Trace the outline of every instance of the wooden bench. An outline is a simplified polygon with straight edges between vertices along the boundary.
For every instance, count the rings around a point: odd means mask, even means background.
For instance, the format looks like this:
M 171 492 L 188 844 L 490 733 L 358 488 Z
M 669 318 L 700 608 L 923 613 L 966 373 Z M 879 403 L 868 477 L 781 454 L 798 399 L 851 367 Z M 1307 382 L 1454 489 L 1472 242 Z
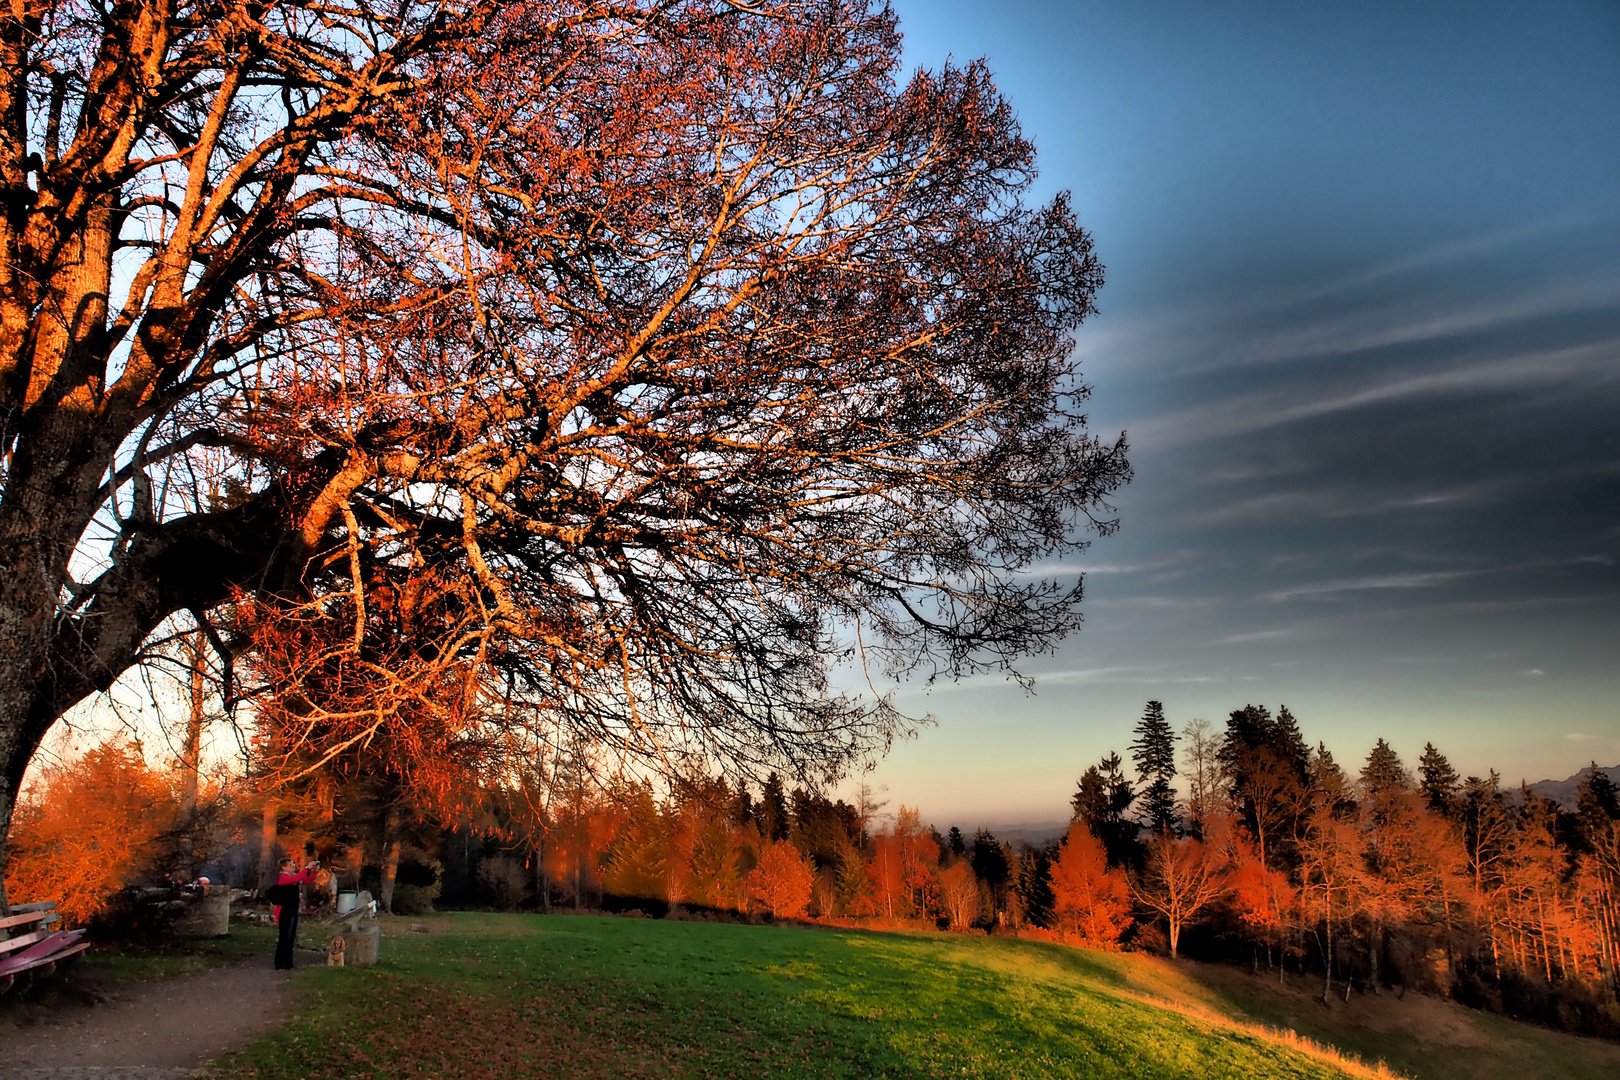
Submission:
M 90 943 L 81 941 L 85 934 L 84 930 L 54 931 L 49 928 L 61 921 L 53 901 L 10 906 L 8 914 L 0 918 L 0 930 L 5 936 L 0 942 L 0 992 L 10 989 L 22 974 L 36 977 L 53 972 L 57 964 L 88 949 Z

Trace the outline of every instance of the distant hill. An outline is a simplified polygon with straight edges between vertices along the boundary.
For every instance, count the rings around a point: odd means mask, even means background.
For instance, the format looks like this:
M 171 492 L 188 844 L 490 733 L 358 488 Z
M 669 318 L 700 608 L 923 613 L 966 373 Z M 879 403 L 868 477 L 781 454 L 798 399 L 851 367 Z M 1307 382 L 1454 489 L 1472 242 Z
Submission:
M 1578 789 L 1580 784 L 1592 773 L 1593 769 L 1589 766 L 1564 780 L 1544 780 L 1529 785 L 1529 790 L 1556 803 L 1563 809 L 1572 811 L 1577 808 Z M 1602 769 L 1616 784 L 1620 784 L 1620 765 Z
M 1051 841 L 1061 839 L 1068 830 L 1069 820 L 1065 818 L 1042 821 L 995 824 L 988 826 L 989 830 L 997 839 L 1016 845 L 1024 843 L 1039 847 Z M 967 830 L 967 834 L 970 839 L 973 833 Z

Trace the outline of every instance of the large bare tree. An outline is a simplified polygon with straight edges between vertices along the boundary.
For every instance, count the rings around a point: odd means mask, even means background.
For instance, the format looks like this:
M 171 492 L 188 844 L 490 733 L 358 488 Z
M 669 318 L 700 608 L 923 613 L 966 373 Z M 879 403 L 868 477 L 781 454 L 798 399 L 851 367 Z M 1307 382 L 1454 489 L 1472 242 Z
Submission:
M 1123 444 L 1086 433 L 1069 334 L 1090 309 L 1102 272 L 1065 199 L 1027 206 L 1034 153 L 980 65 L 900 78 L 894 16 L 864 0 L 445 0 L 14 0 L 0 19 L 0 833 L 33 750 L 64 710 L 109 685 L 178 620 L 198 622 L 225 653 L 256 641 L 282 716 L 305 724 L 298 760 L 387 738 L 410 750 L 425 716 L 515 716 L 651 758 L 689 752 L 832 771 L 892 736 L 901 718 L 882 705 L 829 692 L 828 661 L 857 654 L 870 671 L 955 676 L 1040 651 L 1078 623 L 1079 586 L 1041 578 L 1040 564 L 1112 525 L 1107 498 L 1128 477 Z

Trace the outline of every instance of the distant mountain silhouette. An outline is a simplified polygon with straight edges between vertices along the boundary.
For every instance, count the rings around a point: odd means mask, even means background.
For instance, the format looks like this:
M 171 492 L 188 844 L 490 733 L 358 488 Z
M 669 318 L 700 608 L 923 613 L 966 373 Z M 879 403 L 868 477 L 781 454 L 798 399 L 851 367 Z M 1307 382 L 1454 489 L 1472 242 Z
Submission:
M 1529 785 L 1529 790 L 1556 803 L 1563 809 L 1572 811 L 1576 809 L 1579 785 L 1593 772 L 1589 766 L 1564 780 L 1543 780 Z M 1611 779 L 1620 785 L 1620 765 L 1602 769 Z
M 1036 847 L 1040 847 L 1051 841 L 1061 839 L 1067 831 L 1069 824 L 1068 819 L 1053 819 L 1045 821 L 1031 821 L 988 826 L 990 832 L 998 839 L 1016 845 L 1027 843 Z

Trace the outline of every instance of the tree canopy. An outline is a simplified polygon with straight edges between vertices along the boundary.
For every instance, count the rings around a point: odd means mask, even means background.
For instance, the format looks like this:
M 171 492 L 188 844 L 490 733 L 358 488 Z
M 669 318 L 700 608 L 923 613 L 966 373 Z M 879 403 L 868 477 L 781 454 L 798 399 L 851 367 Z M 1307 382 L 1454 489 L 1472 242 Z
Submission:
M 225 660 L 250 650 L 293 755 L 389 740 L 416 754 L 426 714 L 438 741 L 517 722 L 544 741 L 577 735 L 656 763 L 684 754 L 829 773 L 884 745 L 906 722 L 884 704 L 830 692 L 829 660 L 852 655 L 879 673 L 953 677 L 1048 648 L 1078 623 L 1081 586 L 1042 578 L 1039 565 L 1114 527 L 1108 497 L 1129 478 L 1124 443 L 1089 434 L 1069 335 L 1090 311 L 1103 272 L 1065 197 L 1028 205 L 1035 155 L 982 64 L 900 76 L 895 16 L 872 3 L 675 0 L 419 3 L 18 0 L 0 25 L 0 672 L 0 751 L 7 813 L 32 751 L 62 712 L 112 682 L 179 621 L 199 624 Z

